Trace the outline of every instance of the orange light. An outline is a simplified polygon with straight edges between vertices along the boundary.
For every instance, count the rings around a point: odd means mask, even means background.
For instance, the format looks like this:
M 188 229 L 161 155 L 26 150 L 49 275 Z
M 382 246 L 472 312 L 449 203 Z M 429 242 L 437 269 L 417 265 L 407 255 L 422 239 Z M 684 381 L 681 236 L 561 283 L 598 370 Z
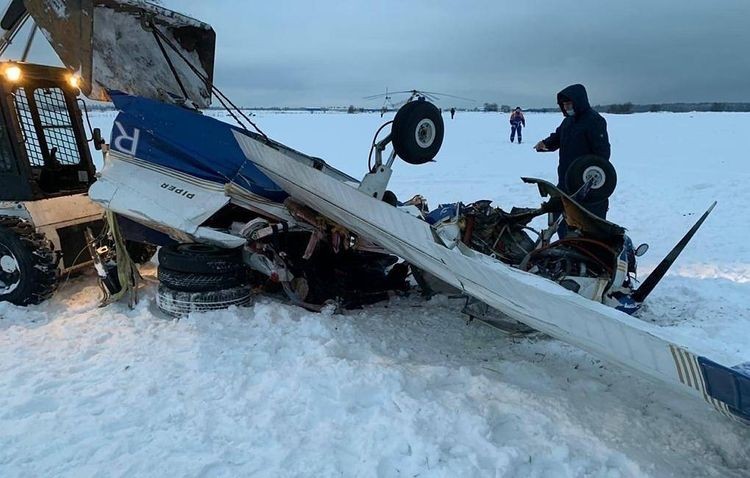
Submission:
M 22 75 L 21 69 L 17 66 L 13 65 L 14 66 L 10 66 L 4 70 L 4 74 L 7 80 L 11 82 L 17 82 L 21 79 Z
M 74 74 L 70 74 L 68 78 L 68 82 L 71 87 L 77 89 L 80 87 L 80 78 L 79 76 Z

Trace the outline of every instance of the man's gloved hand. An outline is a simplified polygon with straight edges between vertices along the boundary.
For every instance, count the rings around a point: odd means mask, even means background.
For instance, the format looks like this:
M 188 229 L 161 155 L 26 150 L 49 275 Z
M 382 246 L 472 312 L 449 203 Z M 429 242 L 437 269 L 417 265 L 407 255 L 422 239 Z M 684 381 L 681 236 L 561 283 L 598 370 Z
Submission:
M 539 141 L 534 147 L 534 149 L 538 152 L 543 152 L 548 151 L 548 149 L 545 144 L 544 141 Z

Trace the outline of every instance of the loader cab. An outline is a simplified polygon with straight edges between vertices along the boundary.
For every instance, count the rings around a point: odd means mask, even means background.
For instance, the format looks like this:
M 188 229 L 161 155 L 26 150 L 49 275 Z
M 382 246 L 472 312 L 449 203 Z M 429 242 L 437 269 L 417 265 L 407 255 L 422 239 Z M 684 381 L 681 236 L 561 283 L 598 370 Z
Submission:
M 2 116 L 0 123 L 0 201 L 32 201 L 85 193 L 94 180 L 95 171 L 83 126 L 81 111 L 78 105 L 78 78 L 67 69 L 19 62 L 0 62 L 0 112 Z

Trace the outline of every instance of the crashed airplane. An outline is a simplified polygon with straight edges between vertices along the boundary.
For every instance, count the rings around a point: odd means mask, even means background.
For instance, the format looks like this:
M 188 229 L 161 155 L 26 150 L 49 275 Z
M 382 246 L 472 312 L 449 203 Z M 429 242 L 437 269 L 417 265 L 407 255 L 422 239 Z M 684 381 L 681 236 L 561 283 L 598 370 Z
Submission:
M 709 214 L 710 208 L 646 281 L 635 288 L 636 259 L 647 247 L 635 247 L 623 228 L 590 215 L 577 201 L 597 195 L 609 196 L 614 188 L 615 172 L 598 157 L 582 157 L 573 182 L 578 193 L 571 197 L 543 179 L 523 178 L 550 199 L 540 208 L 504 212 L 485 203 L 448 205 L 431 212 L 419 196 L 401 204 L 387 188 L 396 157 L 416 166 L 433 159 L 442 145 L 443 123 L 438 109 L 417 92 L 398 112 L 386 137 L 372 144 L 373 161 L 361 182 L 317 158 L 305 155 L 267 137 L 212 84 L 214 36 L 210 26 L 144 2 L 120 0 L 97 0 L 85 11 L 61 11 L 57 1 L 26 2 L 33 16 L 51 19 L 41 27 L 68 67 L 83 74 L 83 94 L 112 100 L 119 111 L 108 144 L 97 140 L 105 155 L 104 165 L 88 196 L 117 220 L 115 231 L 128 239 L 160 245 L 158 305 L 167 313 L 178 316 L 190 311 L 248 302 L 252 282 L 263 280 L 268 289 L 303 307 L 353 306 L 386 298 L 390 292 L 408 289 L 410 270 L 424 288 L 447 287 L 515 321 L 586 350 L 596 356 L 701 399 L 731 418 L 750 422 L 750 377 L 744 364 L 720 364 L 683 347 L 665 331 L 632 316 Z M 239 127 L 203 115 L 198 109 L 207 105 L 212 96 L 226 106 Z M 130 39 L 119 56 L 99 52 L 98 41 L 105 45 L 117 33 Z M 532 218 L 554 212 L 560 216 L 540 233 L 530 235 L 527 226 Z M 551 239 L 561 220 L 576 232 L 560 242 Z

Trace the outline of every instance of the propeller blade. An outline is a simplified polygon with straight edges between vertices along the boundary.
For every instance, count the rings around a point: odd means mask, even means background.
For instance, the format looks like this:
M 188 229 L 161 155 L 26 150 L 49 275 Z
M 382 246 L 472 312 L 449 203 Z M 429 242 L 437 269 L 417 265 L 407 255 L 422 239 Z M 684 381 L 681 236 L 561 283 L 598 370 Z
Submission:
M 718 203 L 714 202 L 685 235 L 654 270 L 644 281 L 633 294 L 632 297 L 636 302 L 643 302 L 656 286 L 663 277 L 685 247 Z

